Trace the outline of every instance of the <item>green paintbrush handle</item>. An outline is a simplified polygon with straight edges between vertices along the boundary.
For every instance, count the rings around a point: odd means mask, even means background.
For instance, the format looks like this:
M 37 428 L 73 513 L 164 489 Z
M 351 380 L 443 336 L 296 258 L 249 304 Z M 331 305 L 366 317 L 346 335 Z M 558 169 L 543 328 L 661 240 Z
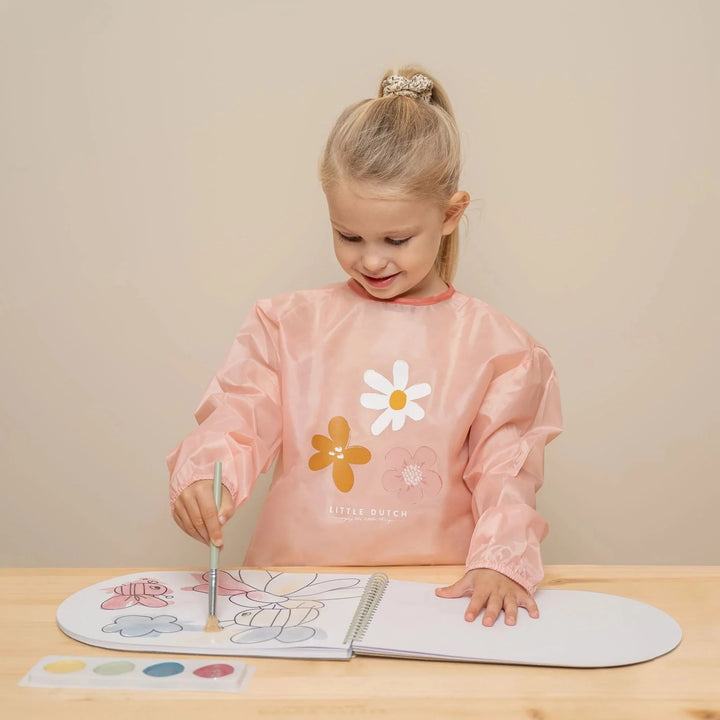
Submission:
M 214 468 L 213 491 L 216 508 L 219 510 L 221 503 L 222 481 L 222 463 L 218 461 L 219 462 L 215 462 Z M 210 569 L 217 569 L 219 560 L 219 549 L 211 541 L 210 546 Z
M 215 616 L 215 612 L 217 591 L 217 571 L 219 560 L 219 549 L 210 541 L 210 570 L 208 580 L 209 583 L 208 592 L 209 616 Z M 222 466 L 221 462 L 215 462 L 214 468 L 213 489 L 214 498 L 217 509 L 219 510 L 221 502 L 222 478 Z

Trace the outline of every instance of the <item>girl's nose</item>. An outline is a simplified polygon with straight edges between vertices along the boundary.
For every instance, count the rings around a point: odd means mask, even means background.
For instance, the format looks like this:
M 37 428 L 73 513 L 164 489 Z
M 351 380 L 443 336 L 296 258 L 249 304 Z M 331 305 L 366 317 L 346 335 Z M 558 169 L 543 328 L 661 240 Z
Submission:
M 383 255 L 376 252 L 368 252 L 363 255 L 362 262 L 365 269 L 372 273 L 382 270 L 387 264 L 387 259 Z

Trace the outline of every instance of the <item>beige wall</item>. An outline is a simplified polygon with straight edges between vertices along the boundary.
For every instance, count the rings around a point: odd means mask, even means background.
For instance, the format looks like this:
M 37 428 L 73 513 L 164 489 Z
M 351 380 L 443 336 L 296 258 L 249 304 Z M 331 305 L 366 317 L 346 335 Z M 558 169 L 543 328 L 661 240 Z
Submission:
M 445 82 L 467 142 L 463 186 L 474 196 L 457 285 L 506 311 L 549 347 L 560 374 L 567 430 L 548 452 L 546 483 L 538 502 L 551 524 L 545 561 L 589 563 L 720 563 L 720 498 L 717 276 L 720 205 L 720 2 L 560 2 L 336 2 L 0 0 L 0 314 L 2 346 L 0 561 L 3 565 L 178 566 L 205 564 L 206 550 L 177 531 L 168 514 L 164 455 L 191 428 L 194 407 L 254 299 L 342 279 L 331 252 L 324 200 L 314 174 L 320 147 L 336 115 L 346 104 L 372 94 L 383 71 L 397 62 L 418 60 Z M 230 527 L 226 564 L 240 564 L 267 481 Z

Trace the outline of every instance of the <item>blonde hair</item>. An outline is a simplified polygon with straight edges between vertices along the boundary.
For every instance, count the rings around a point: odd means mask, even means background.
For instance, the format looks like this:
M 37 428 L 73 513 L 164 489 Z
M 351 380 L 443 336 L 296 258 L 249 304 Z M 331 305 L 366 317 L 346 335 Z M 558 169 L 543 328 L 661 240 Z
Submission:
M 378 185 L 402 196 L 432 200 L 446 209 L 450 199 L 458 189 L 461 161 L 461 145 L 459 133 L 448 97 L 438 82 L 420 67 L 406 66 L 385 73 L 376 98 L 364 100 L 348 107 L 342 112 L 329 136 L 321 159 L 319 173 L 322 186 L 325 192 L 345 178 Z M 394 94 L 383 97 L 383 82 L 392 75 L 410 78 L 420 73 L 432 81 L 430 101 Z M 440 277 L 450 284 L 456 272 L 459 250 L 459 233 L 457 227 L 451 234 L 443 236 L 435 265 Z

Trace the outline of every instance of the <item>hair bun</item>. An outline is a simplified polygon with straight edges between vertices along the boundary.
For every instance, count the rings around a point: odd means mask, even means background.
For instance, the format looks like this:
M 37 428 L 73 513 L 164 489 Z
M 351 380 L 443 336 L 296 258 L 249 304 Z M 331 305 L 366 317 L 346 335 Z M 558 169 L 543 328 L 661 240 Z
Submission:
M 410 97 L 430 104 L 432 92 L 433 83 L 427 76 L 420 74 L 415 74 L 409 79 L 403 76 L 391 75 L 382 81 L 382 96 L 398 95 Z

